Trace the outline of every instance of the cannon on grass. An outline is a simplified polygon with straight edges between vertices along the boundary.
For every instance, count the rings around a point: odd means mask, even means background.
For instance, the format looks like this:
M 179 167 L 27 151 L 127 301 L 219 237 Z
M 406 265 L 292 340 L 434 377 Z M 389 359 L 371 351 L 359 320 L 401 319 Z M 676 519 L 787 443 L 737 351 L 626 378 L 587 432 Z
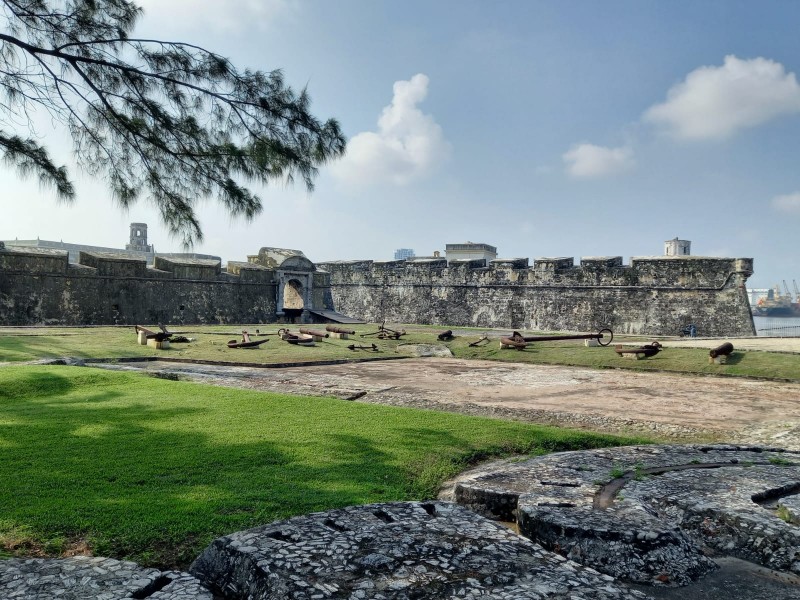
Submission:
M 327 332 L 343 335 L 355 335 L 355 330 L 341 328 L 341 327 L 331 325 L 327 325 L 325 328 Z
M 626 347 L 618 344 L 615 348 L 615 352 L 620 356 L 624 358 L 629 358 L 637 360 L 643 358 L 648 358 L 654 356 L 660 352 L 663 346 L 657 341 L 638 347 Z
M 709 363 L 721 364 L 725 364 L 729 356 L 733 353 L 734 349 L 733 343 L 726 342 L 709 351 Z

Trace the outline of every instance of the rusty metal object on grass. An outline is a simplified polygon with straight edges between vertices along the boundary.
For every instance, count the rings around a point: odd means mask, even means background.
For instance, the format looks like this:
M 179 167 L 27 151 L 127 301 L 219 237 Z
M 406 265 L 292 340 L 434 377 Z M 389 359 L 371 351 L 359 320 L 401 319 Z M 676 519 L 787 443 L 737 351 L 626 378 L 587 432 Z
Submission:
M 351 344 L 346 347 L 352 351 L 359 350 L 370 350 L 376 352 L 380 350 L 374 343 L 369 346 Z
M 566 340 L 576 340 L 597 339 L 601 346 L 608 346 L 613 340 L 613 333 L 609 328 L 605 328 L 594 334 L 580 334 L 548 335 L 523 336 L 518 332 L 514 331 L 511 337 L 527 342 L 557 341 Z
M 361 334 L 361 337 L 367 337 L 375 335 L 380 339 L 392 339 L 399 340 L 403 335 L 407 335 L 405 330 L 396 330 L 386 327 L 384 321 L 379 327 L 378 331 Z
M 326 331 L 322 331 L 313 329 L 305 328 L 299 328 L 300 333 L 310 335 L 317 337 L 328 338 L 330 334 Z
M 527 347 L 527 343 L 522 336 L 517 335 L 512 337 L 504 336 L 500 338 L 501 344 L 501 348 L 513 348 L 519 350 L 523 350 Z M 514 332 L 515 334 L 518 332 Z
M 471 347 L 479 347 L 485 345 L 489 343 L 489 339 L 488 337 L 484 335 L 479 339 L 474 342 L 469 343 L 468 346 Z
M 438 335 L 437 337 L 439 341 L 449 341 L 453 339 L 454 338 L 453 331 L 451 330 L 446 330 Z
M 158 342 L 161 342 L 170 338 L 173 334 L 163 331 L 155 332 L 144 327 L 136 325 L 135 330 L 137 334 L 141 332 L 144 333 L 147 339 L 154 339 Z
M 315 345 L 314 340 L 314 336 L 302 333 L 295 333 L 283 328 L 279 330 L 282 340 L 294 345 L 313 346 Z
M 268 337 L 262 340 L 251 340 L 248 332 L 244 330 L 242 332 L 242 339 L 240 343 L 235 340 L 231 340 L 226 344 L 230 348 L 255 348 L 264 343 L 268 341 Z
M 615 352 L 621 356 L 627 354 L 634 354 L 638 356 L 649 357 L 654 356 L 660 352 L 663 346 L 657 341 L 655 341 L 637 348 L 631 347 L 625 347 L 621 345 L 617 345 L 615 348 Z
M 354 335 L 356 334 L 355 330 L 347 329 L 342 328 L 337 326 L 327 325 L 325 329 L 329 332 L 334 333 L 350 335 Z
M 733 352 L 734 348 L 733 344 L 729 342 L 726 342 L 721 345 L 709 351 L 709 356 L 712 358 L 716 358 L 720 356 L 729 356 Z

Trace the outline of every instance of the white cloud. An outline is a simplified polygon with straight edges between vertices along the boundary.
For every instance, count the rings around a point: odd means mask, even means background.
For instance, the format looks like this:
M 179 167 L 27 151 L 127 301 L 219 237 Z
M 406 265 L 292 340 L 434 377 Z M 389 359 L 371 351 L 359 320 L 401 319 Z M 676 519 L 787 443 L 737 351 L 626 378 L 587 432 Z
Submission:
M 450 154 L 451 146 L 444 138 L 441 128 L 431 115 L 424 114 L 417 106 L 427 97 L 429 79 L 425 74 L 416 74 L 408 81 L 394 82 L 392 103 L 384 108 L 377 124 L 377 131 L 369 131 L 356 134 L 349 142 L 347 152 L 344 158 L 331 164 L 331 173 L 346 183 L 361 184 L 391 183 L 397 185 L 404 185 L 425 177 L 444 161 Z
M 603 177 L 624 171 L 632 167 L 634 163 L 631 149 L 627 147 L 609 148 L 586 143 L 582 143 L 574 146 L 561 156 L 566 165 L 566 170 L 572 177 L 583 178 Z
M 296 3 L 292 0 L 137 0 L 136 3 L 145 9 L 144 21 L 151 24 L 168 24 L 172 29 L 187 30 L 198 28 L 209 29 L 222 33 L 233 33 L 254 25 L 258 28 L 265 29 L 275 21 L 290 14 L 296 8 Z
M 780 195 L 775 197 L 771 200 L 771 204 L 774 209 L 780 212 L 791 214 L 800 215 L 800 192 L 795 192 L 795 193 L 784 195 Z
M 787 73 L 782 64 L 763 58 L 744 60 L 730 55 L 725 57 L 723 66 L 703 66 L 689 73 L 683 82 L 677 84 L 668 91 L 667 100 L 648 109 L 643 116 L 645 120 L 664 127 L 668 133 L 678 138 L 691 139 L 703 139 L 724 138 L 742 129 L 756 126 L 779 116 L 800 112 L 800 89 L 794 73 Z

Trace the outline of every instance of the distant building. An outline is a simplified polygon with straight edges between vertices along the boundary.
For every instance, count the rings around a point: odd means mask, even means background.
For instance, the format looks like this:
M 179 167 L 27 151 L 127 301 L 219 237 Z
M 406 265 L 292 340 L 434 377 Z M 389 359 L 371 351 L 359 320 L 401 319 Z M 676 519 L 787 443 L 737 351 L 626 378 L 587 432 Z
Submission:
M 394 258 L 396 260 L 404 260 L 415 257 L 415 253 L 413 249 L 405 248 L 401 248 L 396 250 L 395 249 Z
M 4 240 L 5 247 L 35 248 L 64 250 L 68 252 L 69 263 L 78 264 L 80 252 L 95 253 L 99 252 L 129 258 L 144 258 L 149 266 L 153 265 L 156 254 L 153 245 L 147 243 L 147 223 L 131 223 L 129 243 L 125 245 L 125 249 L 104 247 L 56 241 L 42 240 L 38 238 L 34 240 Z M 158 253 L 158 256 L 169 258 L 185 258 L 222 261 L 220 257 L 211 255 L 192 253 Z
M 130 223 L 130 242 L 126 246 L 126 250 L 149 253 L 153 252 L 153 246 L 147 244 L 147 224 L 143 223 Z
M 676 237 L 674 239 L 665 241 L 665 247 L 664 256 L 690 256 L 691 241 L 685 240 L 681 240 Z
M 454 260 L 464 260 L 485 259 L 487 263 L 497 258 L 497 248 L 488 244 L 482 243 L 475 243 L 469 242 L 454 244 L 446 244 L 445 252 L 448 263 Z

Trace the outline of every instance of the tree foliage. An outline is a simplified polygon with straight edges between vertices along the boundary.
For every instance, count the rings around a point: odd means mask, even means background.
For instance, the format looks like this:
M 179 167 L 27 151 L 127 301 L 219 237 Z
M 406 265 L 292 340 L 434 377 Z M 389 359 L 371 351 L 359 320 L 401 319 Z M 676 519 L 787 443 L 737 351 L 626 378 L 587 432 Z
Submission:
M 153 200 L 170 232 L 181 237 L 186 246 L 203 238 L 194 208 L 198 199 L 215 195 L 232 215 L 251 219 L 263 209 L 260 198 L 245 185 L 301 179 L 310 191 L 320 165 L 344 153 L 345 141 L 336 120 L 319 121 L 309 111 L 309 98 L 305 89 L 297 93 L 285 84 L 281 71 L 262 72 L 236 69 L 226 58 L 191 44 L 129 37 L 142 10 L 127 0 L 0 0 L 0 153 L 7 163 L 54 186 L 60 198 L 70 200 L 76 195 L 65 168 L 56 165 L 34 134 L 32 116 L 44 111 L 70 131 L 78 164 L 91 174 L 106 176 L 115 200 L 126 208 L 143 195 Z

